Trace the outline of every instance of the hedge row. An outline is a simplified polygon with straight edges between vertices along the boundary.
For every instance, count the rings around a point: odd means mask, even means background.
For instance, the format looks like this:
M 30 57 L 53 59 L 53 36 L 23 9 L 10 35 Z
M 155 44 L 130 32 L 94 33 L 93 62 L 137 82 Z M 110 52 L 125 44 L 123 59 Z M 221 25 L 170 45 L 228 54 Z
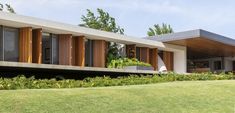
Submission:
M 204 73 L 198 74 L 196 73 L 187 75 L 179 74 L 170 73 L 166 74 L 154 75 L 142 76 L 132 75 L 123 77 L 113 78 L 107 77 L 109 76 L 90 78 L 86 78 L 83 80 L 77 80 L 67 79 L 63 80 L 49 79 L 35 79 L 34 77 L 28 78 L 27 78 L 23 76 L 22 75 L 14 78 L 0 78 L 0 90 L 21 89 L 36 89 L 57 88 L 68 88 L 89 87 L 95 87 L 116 86 L 131 85 L 146 84 L 157 83 L 162 82 L 181 81 L 185 81 L 206 80 L 231 80 L 235 78 L 235 77 L 232 73 L 228 74 L 220 73 L 222 74 Z

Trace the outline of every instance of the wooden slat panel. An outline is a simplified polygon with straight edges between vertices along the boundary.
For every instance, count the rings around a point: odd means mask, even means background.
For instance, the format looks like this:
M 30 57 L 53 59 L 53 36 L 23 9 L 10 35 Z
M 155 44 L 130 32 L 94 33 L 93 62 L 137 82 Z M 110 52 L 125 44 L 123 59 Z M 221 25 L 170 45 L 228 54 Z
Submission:
M 136 58 L 136 45 L 126 45 L 126 56 L 129 58 Z
M 140 47 L 140 61 L 147 63 L 149 63 L 149 48 L 145 47 Z
M 105 67 L 106 55 L 106 42 L 103 40 L 94 40 L 93 43 L 93 66 L 96 67 Z
M 218 57 L 224 57 L 235 56 L 235 46 L 234 46 L 217 41 L 212 40 L 202 37 L 196 37 L 198 38 L 193 38 L 178 40 L 166 42 L 168 43 L 177 45 L 186 46 L 187 48 L 187 56 L 188 58 L 197 59 L 203 58 Z
M 34 29 L 33 31 L 32 46 L 33 46 L 32 50 L 33 54 L 32 61 L 34 63 L 41 64 L 42 62 L 42 29 Z
M 150 63 L 154 68 L 154 70 L 158 70 L 158 49 L 156 48 L 152 49 L 150 49 L 149 56 Z
M 75 66 L 76 66 L 76 53 L 77 47 L 76 49 L 77 41 L 76 43 L 77 39 L 78 38 L 74 37 L 72 39 L 72 65 Z
M 165 64 L 168 71 L 173 71 L 173 64 L 174 66 L 173 61 L 173 52 L 163 51 L 163 61 Z
M 85 66 L 85 40 L 84 36 L 76 36 L 78 37 L 73 37 L 73 51 L 72 55 L 73 53 L 72 64 L 75 66 L 83 66 L 81 67 Z
M 62 65 L 72 65 L 72 35 L 70 34 L 60 34 L 59 36 L 58 34 L 59 40 L 59 64 Z
M 20 28 L 19 37 L 19 62 L 23 62 L 32 63 L 32 28 L 30 27 L 26 27 L 24 28 Z

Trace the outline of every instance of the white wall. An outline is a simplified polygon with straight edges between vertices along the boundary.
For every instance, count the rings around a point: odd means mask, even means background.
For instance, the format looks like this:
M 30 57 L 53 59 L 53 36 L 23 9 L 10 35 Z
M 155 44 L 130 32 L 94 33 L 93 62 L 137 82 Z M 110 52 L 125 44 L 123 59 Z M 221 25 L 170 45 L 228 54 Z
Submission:
M 225 57 L 224 63 L 225 69 L 225 71 L 232 71 L 233 69 L 233 61 L 235 61 L 235 58 L 233 57 Z
M 179 73 L 186 73 L 187 71 L 187 55 L 186 46 L 184 50 L 176 51 L 174 51 L 174 72 Z

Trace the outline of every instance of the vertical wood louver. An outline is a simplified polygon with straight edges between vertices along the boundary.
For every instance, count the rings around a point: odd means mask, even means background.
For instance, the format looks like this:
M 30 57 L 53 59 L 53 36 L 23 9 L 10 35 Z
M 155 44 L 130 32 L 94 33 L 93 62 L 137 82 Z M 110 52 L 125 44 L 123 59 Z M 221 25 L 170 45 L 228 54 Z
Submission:
M 173 57 L 174 53 L 173 52 L 163 51 L 163 61 L 165 64 L 168 72 L 169 71 L 173 71 L 173 65 L 174 67 L 173 61 L 174 63 L 173 59 L 174 61 Z
M 158 49 L 156 48 L 152 48 L 154 49 L 150 49 L 149 52 L 149 59 L 150 63 L 154 69 L 154 70 L 158 70 Z
M 77 37 L 73 37 L 73 54 L 72 52 L 73 56 L 72 61 L 74 66 L 80 66 L 84 67 L 85 65 L 85 40 L 84 36 L 75 36 Z
M 30 27 L 26 27 L 24 28 L 20 28 L 19 33 L 19 62 L 23 62 L 32 63 L 32 28 Z
M 102 40 L 93 40 L 93 67 L 105 67 L 106 61 L 105 63 L 106 59 L 106 46 L 107 48 L 106 43 L 106 41 Z
M 59 40 L 59 64 L 62 65 L 72 65 L 72 35 L 70 34 L 60 34 L 59 36 L 58 34 Z
M 33 48 L 32 49 L 33 54 L 32 61 L 34 63 L 41 64 L 42 62 L 42 29 L 33 29 L 33 32 L 32 45 Z

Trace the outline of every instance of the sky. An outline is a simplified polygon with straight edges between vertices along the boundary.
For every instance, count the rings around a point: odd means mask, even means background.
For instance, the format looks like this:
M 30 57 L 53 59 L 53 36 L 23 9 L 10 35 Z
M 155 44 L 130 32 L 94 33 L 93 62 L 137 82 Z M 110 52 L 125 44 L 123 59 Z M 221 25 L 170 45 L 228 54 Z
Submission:
M 0 0 L 0 2 L 5 3 L 10 3 L 15 10 L 17 14 L 36 17 L 50 20 L 62 22 L 70 24 L 77 25 L 82 23 L 81 16 L 87 13 L 86 9 L 90 9 L 95 13 L 97 8 L 101 8 L 107 12 L 116 19 L 116 23 L 125 30 L 125 34 L 128 35 L 138 37 L 143 37 L 147 36 L 148 28 L 156 24 L 166 23 L 171 25 L 175 32 L 185 31 L 189 30 L 198 29 L 202 29 L 219 34 L 235 39 L 235 0 Z

